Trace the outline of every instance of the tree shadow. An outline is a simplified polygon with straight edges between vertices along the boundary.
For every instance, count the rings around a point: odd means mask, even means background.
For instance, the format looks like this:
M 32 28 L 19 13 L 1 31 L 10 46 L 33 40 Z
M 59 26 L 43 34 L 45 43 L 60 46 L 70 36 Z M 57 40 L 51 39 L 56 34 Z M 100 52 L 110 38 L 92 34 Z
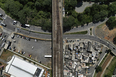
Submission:
M 64 33 L 71 30 L 70 28 L 65 29 L 67 28 L 63 28 L 63 33 Z
M 83 4 L 82 0 L 79 0 L 79 1 L 76 6 L 77 7 L 81 7 Z

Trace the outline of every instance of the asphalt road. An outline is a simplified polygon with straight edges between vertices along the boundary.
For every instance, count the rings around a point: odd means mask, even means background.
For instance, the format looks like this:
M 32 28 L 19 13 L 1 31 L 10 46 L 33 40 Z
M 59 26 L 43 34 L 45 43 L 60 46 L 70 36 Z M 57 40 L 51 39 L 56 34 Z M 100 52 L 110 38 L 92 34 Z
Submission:
M 51 35 L 41 34 L 28 31 L 20 29 L 18 30 L 17 31 L 17 32 L 25 35 L 34 37 L 38 38 L 51 39 Z
M 112 43 L 107 43 L 107 41 L 101 40 L 98 38 L 93 36 L 89 36 L 89 35 L 64 35 L 64 38 L 68 37 L 67 38 L 77 39 L 76 38 L 90 39 L 90 40 L 93 40 L 100 42 L 103 44 L 109 47 L 112 51 L 114 51 L 114 53 L 116 54 L 116 50 L 115 49 L 116 49 L 116 46 L 113 45 Z M 37 38 L 51 39 L 51 35 L 39 34 L 38 33 L 33 33 L 33 32 L 25 31 L 25 30 L 20 29 L 18 32 L 26 35 L 25 35 L 32 36 L 32 37 L 37 37 Z M 15 25 L 12 25 L 13 19 L 10 18 L 9 17 L 6 17 L 6 19 L 4 21 L 5 24 L 7 24 L 7 27 L 6 28 L 7 28 L 7 31 L 9 28 L 10 30 L 15 31 L 16 26 Z M 86 29 L 89 27 L 93 26 L 93 25 L 84 26 L 85 27 L 75 28 L 75 29 L 72 29 L 72 31 L 74 31 L 79 29 L 79 30 Z M 107 20 L 107 17 L 104 22 L 101 22 L 94 24 L 94 26 L 96 26 L 99 25 L 105 22 Z M 1 12 L 1 9 L 0 9 L 0 12 Z M 114 49 L 115 48 L 115 49 Z
M 3 23 L 5 23 L 7 25 L 6 28 L 11 30 L 14 31 L 15 31 L 16 26 L 13 25 L 13 22 L 14 20 L 8 17 L 7 16 Z

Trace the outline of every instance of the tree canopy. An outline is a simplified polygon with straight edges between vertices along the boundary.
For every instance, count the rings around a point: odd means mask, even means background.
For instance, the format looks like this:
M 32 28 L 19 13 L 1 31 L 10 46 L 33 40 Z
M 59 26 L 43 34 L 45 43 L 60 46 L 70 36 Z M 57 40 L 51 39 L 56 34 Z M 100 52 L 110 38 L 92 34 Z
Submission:
M 99 65 L 96 69 L 96 71 L 97 73 L 102 71 L 102 67 L 100 66 Z
M 23 24 L 27 23 L 33 25 L 37 26 L 41 26 L 44 31 L 45 29 L 49 31 L 51 31 L 51 25 L 50 27 L 51 22 L 51 18 L 52 4 L 51 0 L 24 0 L 26 1 L 22 0 L 0 0 L 0 7 L 4 9 L 6 13 L 12 17 L 14 19 L 15 19 L 19 21 Z M 90 7 L 87 7 L 84 11 L 83 13 L 77 13 L 75 10 L 75 6 L 77 6 L 77 3 L 82 0 L 66 0 L 64 1 L 65 13 L 66 17 L 62 18 L 64 19 L 63 22 L 63 28 L 66 32 L 66 30 L 70 30 L 72 27 L 76 26 L 76 27 L 80 25 L 88 24 L 89 22 L 93 22 L 98 23 L 96 22 L 102 21 L 107 17 L 108 17 L 112 16 L 116 14 L 116 2 L 112 2 L 112 4 L 109 4 L 109 2 L 114 1 L 116 0 L 95 0 L 93 1 L 97 2 Z M 106 23 L 108 24 L 110 28 L 114 28 L 116 21 L 111 21 L 114 20 L 110 18 Z M 90 1 L 88 0 L 83 0 L 86 1 Z
M 110 17 L 106 22 L 106 23 L 109 28 L 110 29 L 114 29 L 112 28 L 116 27 L 116 21 L 114 16 Z

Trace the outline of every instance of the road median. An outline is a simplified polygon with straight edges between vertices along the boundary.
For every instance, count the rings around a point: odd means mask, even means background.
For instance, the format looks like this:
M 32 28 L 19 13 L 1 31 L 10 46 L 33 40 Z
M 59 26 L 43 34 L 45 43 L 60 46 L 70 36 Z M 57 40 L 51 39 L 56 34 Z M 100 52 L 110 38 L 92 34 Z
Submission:
M 15 35 L 19 35 L 24 36 L 30 38 L 39 40 L 44 41 L 51 41 L 51 39 L 38 38 L 36 37 L 29 36 L 19 33 L 14 32 Z
M 74 34 L 87 34 L 89 32 L 87 31 L 80 31 L 76 32 L 64 33 L 65 35 Z

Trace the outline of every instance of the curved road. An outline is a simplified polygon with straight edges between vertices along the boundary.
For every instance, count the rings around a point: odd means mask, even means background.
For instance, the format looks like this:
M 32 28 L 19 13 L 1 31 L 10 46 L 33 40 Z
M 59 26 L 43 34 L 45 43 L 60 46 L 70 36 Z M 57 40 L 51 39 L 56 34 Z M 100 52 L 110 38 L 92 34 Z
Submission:
M 86 35 L 64 35 L 64 38 L 66 38 L 66 37 L 70 39 L 78 39 L 76 38 L 84 39 L 88 39 L 92 40 L 97 41 L 105 45 L 111 49 L 116 56 L 116 49 L 115 51 L 116 47 L 116 46 L 110 42 L 107 41 L 99 38 L 95 36 Z M 16 31 L 19 33 L 23 33 L 22 34 L 34 37 L 38 38 L 51 39 L 51 35 L 40 34 L 31 32 L 24 30 L 20 29 Z M 6 31 L 10 30 L 11 33 L 11 31 L 14 32 L 17 27 L 15 26 L 17 25 L 12 25 L 13 19 L 9 18 L 11 17 L 5 17 L 7 18 L 2 21 L 6 24 L 7 24 L 6 28 L 7 30 Z M 86 26 L 79 28 L 72 29 L 71 32 L 75 32 L 74 31 L 86 29 L 93 26 L 94 24 L 95 27 L 103 23 L 103 22 L 98 22 L 100 23 L 93 24 L 93 23 L 87 26 Z M 4 16 L 5 15 L 4 11 L 1 9 L 0 10 L 0 14 L 1 12 Z M 108 18 L 106 18 L 104 22 L 105 22 Z M 95 33 L 93 34 L 95 35 Z

